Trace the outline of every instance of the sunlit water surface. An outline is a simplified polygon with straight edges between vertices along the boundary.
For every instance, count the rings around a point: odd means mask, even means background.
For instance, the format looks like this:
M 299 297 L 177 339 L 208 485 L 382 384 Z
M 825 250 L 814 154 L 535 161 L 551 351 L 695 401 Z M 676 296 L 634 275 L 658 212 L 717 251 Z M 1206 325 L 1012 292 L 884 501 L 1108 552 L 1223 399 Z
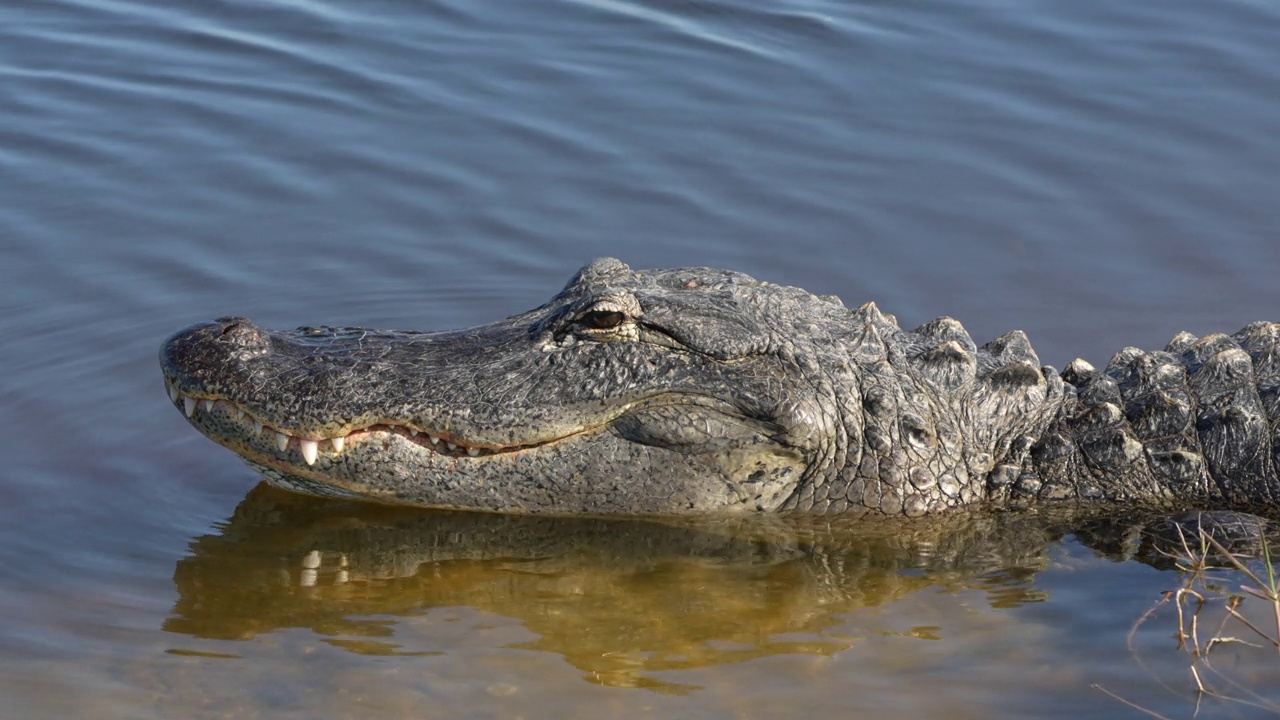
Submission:
M 228 453 L 196 435 L 166 401 L 154 356 L 161 340 L 182 325 L 234 312 L 272 328 L 325 323 L 420 329 L 471 325 L 537 306 L 590 258 L 612 254 L 636 266 L 716 265 L 882 307 L 910 327 L 943 313 L 963 320 L 978 340 L 1026 328 L 1045 363 L 1061 366 L 1078 354 L 1100 365 L 1121 346 L 1161 347 L 1176 331 L 1233 331 L 1253 319 L 1280 319 L 1280 10 L 1267 2 L 738 2 L 165 2 L 43 0 L 0 7 L 0 618 L 0 716 L 7 718 L 336 717 L 838 717 L 1137 716 L 1095 684 L 1160 713 L 1189 716 L 1195 688 L 1166 607 L 1128 634 L 1180 575 L 1133 559 L 1122 532 L 1085 533 L 1061 517 L 982 517 L 892 528 L 787 522 L 707 523 L 556 521 L 376 510 L 251 491 L 257 479 Z M 1236 645 L 1217 661 L 1247 688 L 1278 700 L 1275 655 Z M 1249 715 L 1256 707 L 1208 699 L 1200 717 Z

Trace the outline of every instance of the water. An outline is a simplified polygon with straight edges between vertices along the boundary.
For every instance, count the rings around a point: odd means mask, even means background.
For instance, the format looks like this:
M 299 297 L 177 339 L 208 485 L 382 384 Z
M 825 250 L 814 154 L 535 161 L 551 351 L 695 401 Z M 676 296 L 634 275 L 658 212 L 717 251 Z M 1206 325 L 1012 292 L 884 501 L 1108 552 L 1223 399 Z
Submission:
M 1164 624 L 1146 623 L 1136 638 L 1147 664 L 1126 651 L 1128 627 L 1180 577 L 1051 532 L 1021 557 L 990 548 L 937 559 L 935 531 L 893 543 L 849 527 L 808 541 L 793 528 L 705 528 L 720 544 L 649 532 L 659 551 L 622 553 L 592 531 L 533 558 L 517 545 L 475 558 L 437 556 L 390 575 L 352 564 L 345 583 L 326 565 L 304 584 L 310 550 L 352 563 L 363 547 L 327 534 L 385 524 L 402 545 L 446 532 L 451 523 L 305 504 L 257 518 L 254 479 L 230 454 L 194 434 L 166 402 L 154 356 L 162 337 L 189 323 L 237 312 L 271 328 L 320 323 L 423 329 L 472 325 L 538 305 L 592 256 L 615 255 L 637 267 L 712 264 L 882 307 L 910 327 L 943 313 L 963 320 L 977 339 L 1026 328 L 1045 363 L 1061 366 L 1078 355 L 1100 364 L 1122 346 L 1161 347 L 1176 331 L 1233 331 L 1253 319 L 1279 319 L 1280 11 L 1263 2 L 1064 3 L 622 2 L 165 2 L 41 0 L 0 7 L 0 414 L 5 462 L 0 474 L 0 680 L 5 717 L 621 716 L 759 717 L 872 711 L 917 716 L 1133 714 L 1091 686 L 1100 682 L 1164 713 L 1190 714 L 1189 676 Z M 539 537 L 577 537 L 573 526 L 539 530 Z

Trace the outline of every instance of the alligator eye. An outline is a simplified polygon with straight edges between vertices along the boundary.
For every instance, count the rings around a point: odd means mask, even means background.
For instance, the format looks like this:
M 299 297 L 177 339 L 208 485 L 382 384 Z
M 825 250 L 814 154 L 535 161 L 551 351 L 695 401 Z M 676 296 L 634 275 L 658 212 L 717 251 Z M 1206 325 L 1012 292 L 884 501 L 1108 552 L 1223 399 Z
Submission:
M 617 327 L 625 321 L 626 317 L 624 313 L 619 311 L 593 311 L 584 314 L 581 318 L 583 325 L 589 329 L 602 330 L 612 329 Z

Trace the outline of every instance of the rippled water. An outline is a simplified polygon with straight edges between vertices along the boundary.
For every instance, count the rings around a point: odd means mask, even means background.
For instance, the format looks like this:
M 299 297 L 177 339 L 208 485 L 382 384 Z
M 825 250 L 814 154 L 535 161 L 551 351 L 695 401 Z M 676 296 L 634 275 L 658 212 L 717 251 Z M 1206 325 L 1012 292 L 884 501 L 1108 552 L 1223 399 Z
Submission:
M 194 434 L 166 403 L 154 357 L 161 338 L 181 326 L 234 311 L 269 327 L 319 323 L 424 328 L 470 325 L 538 305 L 592 256 L 615 255 L 637 267 L 708 264 L 881 306 L 910 326 L 944 313 L 962 319 L 978 339 L 1026 328 L 1045 362 L 1061 366 L 1078 354 L 1098 364 L 1123 345 L 1160 346 L 1177 331 L 1231 331 L 1254 319 L 1280 319 L 1280 10 L 1254 0 L 1072 3 L 739 1 L 366 3 L 45 0 L 0 6 L 0 431 L 0 691 L 4 717 L 745 716 L 868 712 L 939 716 L 1127 714 L 1133 711 L 1089 686 L 1100 682 L 1165 713 L 1190 714 L 1191 686 L 1166 624 L 1143 624 L 1129 655 L 1129 626 L 1180 578 L 1047 522 L 1009 531 L 978 518 L 923 530 L 561 523 L 386 512 L 248 493 L 256 481 L 231 455 Z

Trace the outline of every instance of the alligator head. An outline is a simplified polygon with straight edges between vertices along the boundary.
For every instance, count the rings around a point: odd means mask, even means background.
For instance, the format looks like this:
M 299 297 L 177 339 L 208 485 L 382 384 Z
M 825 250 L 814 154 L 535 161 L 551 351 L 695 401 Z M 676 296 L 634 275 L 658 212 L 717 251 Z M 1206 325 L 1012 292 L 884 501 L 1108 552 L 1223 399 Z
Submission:
M 673 513 L 727 508 L 774 509 L 786 500 L 820 457 L 833 428 L 832 392 L 801 372 L 780 345 L 784 334 L 765 310 L 780 291 L 733 272 L 696 269 L 635 273 L 617 260 L 601 259 L 584 268 L 547 305 L 496 323 L 458 331 L 422 333 L 323 327 L 280 332 L 262 330 L 246 319 L 230 317 L 184 330 L 166 341 L 160 356 L 172 399 L 200 431 L 239 454 L 275 484 L 305 491 L 436 506 L 525 511 Z M 794 290 L 784 295 L 843 312 L 839 306 Z
M 1042 373 L 1023 335 L 1017 332 L 977 350 L 957 322 L 945 318 L 906 334 L 871 304 L 850 311 L 836 298 L 756 281 L 741 273 L 701 268 L 635 271 L 614 259 L 599 259 L 584 268 L 544 306 L 493 324 L 463 330 L 419 333 L 321 327 L 269 332 L 238 316 L 191 327 L 166 340 L 160 356 L 171 399 L 200 431 L 237 453 L 275 485 L 304 492 L 431 506 L 524 512 L 599 513 L 693 513 L 790 509 L 834 512 L 854 508 L 914 514 L 983 498 L 985 480 L 1018 439 L 1043 429 L 1055 413 L 1063 384 L 1054 373 Z

